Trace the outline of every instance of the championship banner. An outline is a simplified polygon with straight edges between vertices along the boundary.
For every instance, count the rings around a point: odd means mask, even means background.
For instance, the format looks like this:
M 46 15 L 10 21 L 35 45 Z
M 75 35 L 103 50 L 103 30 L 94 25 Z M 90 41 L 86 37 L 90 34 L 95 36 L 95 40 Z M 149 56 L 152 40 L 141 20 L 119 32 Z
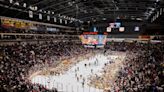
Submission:
M 8 28 L 12 27 L 13 28 L 26 29 L 32 26 L 33 24 L 32 23 L 19 20 L 7 18 L 1 18 L 1 26 Z

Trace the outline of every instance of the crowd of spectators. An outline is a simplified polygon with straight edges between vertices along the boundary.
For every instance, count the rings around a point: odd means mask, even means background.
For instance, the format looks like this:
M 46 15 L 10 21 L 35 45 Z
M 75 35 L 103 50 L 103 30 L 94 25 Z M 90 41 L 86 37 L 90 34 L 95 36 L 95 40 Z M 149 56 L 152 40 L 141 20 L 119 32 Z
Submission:
M 80 54 L 84 54 L 89 53 L 89 49 L 85 49 L 82 45 L 73 43 L 75 42 L 43 42 L 45 43 L 27 44 L 22 44 L 20 43 L 12 45 L 1 45 L 0 48 L 0 92 L 56 92 L 58 91 L 55 88 L 51 90 L 45 89 L 47 88 L 43 86 L 38 84 L 31 84 L 30 80 L 28 80 L 27 76 L 29 75 L 28 71 L 33 67 L 40 64 L 43 65 L 51 65 L 57 61 L 68 58 L 75 57 Z M 124 63 L 124 67 L 121 68 L 121 70 L 118 75 L 113 86 L 113 88 L 114 92 L 163 92 L 164 88 L 164 80 L 163 78 L 164 74 L 163 70 L 164 66 L 164 45 L 161 43 L 157 44 L 153 44 L 129 43 L 121 42 L 123 43 L 116 43 L 112 42 L 112 44 L 110 44 L 109 48 L 105 47 L 108 49 L 120 51 L 124 51 L 128 52 L 127 55 L 126 60 Z
M 62 42 L 58 43 L 50 42 L 43 42 L 45 43 L 27 44 L 20 44 L 22 43 L 11 45 L 4 45 L 0 46 L 0 92 L 44 92 L 57 92 L 55 88 L 51 90 L 46 89 L 46 87 L 44 87 L 38 84 L 31 84 L 27 77 L 29 75 L 28 73 L 29 69 L 35 66 L 40 64 L 45 65 L 49 64 L 50 66 L 52 63 L 56 63 L 56 61 L 61 60 L 65 58 L 75 57 L 76 55 L 83 54 L 88 52 L 88 50 L 84 49 L 82 45 L 78 45 L 72 42 Z M 52 57 L 53 57 L 53 59 L 49 59 Z
M 54 40 L 58 39 L 59 41 L 59 39 L 66 40 L 78 40 L 78 36 L 72 35 L 74 36 L 70 35 L 18 35 L 12 34 L 14 35 L 2 35 L 4 36 L 0 35 L 0 40 L 51 40 L 49 39 Z
M 150 44 L 152 43 L 144 44 L 134 43 L 132 44 L 126 45 L 126 47 L 121 47 L 118 49 L 122 48 L 122 49 L 126 48 L 128 53 L 127 54 L 126 59 L 124 63 L 124 67 L 122 67 L 115 81 L 115 84 L 113 85 L 113 89 L 109 91 L 120 92 L 163 92 L 164 90 L 164 51 L 164 46 L 162 43 L 154 44 Z M 113 49 L 117 49 L 118 48 L 112 47 Z M 129 46 L 131 47 L 128 47 Z

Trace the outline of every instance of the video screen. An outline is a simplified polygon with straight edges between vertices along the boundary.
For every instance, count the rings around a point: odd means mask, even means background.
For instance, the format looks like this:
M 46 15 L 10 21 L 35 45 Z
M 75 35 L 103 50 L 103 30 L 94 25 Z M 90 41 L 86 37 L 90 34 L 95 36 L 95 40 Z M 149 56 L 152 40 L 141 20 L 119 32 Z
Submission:
M 82 44 L 89 45 L 105 45 L 106 43 L 106 37 L 107 39 L 106 35 L 80 35 L 80 38 L 82 42 Z
M 140 29 L 137 25 L 134 29 L 134 31 L 139 31 Z
M 113 23 L 109 23 L 109 27 L 113 28 L 117 28 L 121 27 L 121 23 L 117 22 Z

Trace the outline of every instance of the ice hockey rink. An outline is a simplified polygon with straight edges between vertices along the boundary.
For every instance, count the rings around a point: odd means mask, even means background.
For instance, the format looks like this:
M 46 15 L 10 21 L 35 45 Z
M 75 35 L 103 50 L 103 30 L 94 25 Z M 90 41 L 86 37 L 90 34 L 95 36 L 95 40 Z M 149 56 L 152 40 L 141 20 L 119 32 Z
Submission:
M 88 78 L 89 78 L 93 75 L 101 76 L 103 68 L 104 68 L 106 63 L 109 63 L 109 61 L 114 61 L 115 63 L 115 59 L 116 59 L 120 56 L 118 55 L 110 55 L 98 54 L 94 56 L 89 58 L 90 59 L 85 59 L 74 65 L 65 73 L 61 75 L 56 76 L 56 75 L 38 75 L 32 78 L 32 83 L 36 84 L 40 84 L 44 86 L 49 89 L 56 88 L 60 92 L 103 92 L 104 90 L 96 87 L 90 86 L 88 85 L 90 81 Z M 118 70 L 113 72 L 118 72 L 119 69 L 119 67 L 115 67 L 118 69 L 115 70 Z M 123 56 L 122 58 L 124 58 Z M 119 60 L 118 62 L 120 62 Z

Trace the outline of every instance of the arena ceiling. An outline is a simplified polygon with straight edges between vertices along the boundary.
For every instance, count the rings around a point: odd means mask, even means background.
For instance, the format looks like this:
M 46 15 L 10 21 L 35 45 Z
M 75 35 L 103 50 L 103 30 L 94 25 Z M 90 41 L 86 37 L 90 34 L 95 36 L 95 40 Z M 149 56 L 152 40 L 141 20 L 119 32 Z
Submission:
M 0 15 L 10 15 L 8 14 L 7 14 L 10 9 L 15 8 L 13 9 L 18 9 L 19 13 L 13 14 L 9 14 L 12 15 L 14 17 L 19 17 L 24 12 L 28 12 L 30 8 L 31 9 L 36 13 L 34 14 L 41 13 L 39 12 L 52 16 L 50 17 L 56 16 L 60 18 L 65 18 L 69 19 L 74 18 L 83 21 L 97 20 L 96 21 L 111 19 L 118 19 L 116 18 L 131 20 L 135 20 L 148 21 L 150 22 L 154 15 L 158 10 L 159 12 L 161 7 L 163 9 L 164 4 L 164 0 L 0 0 L 0 6 L 8 8 L 8 10 L 4 10 L 4 11 L 0 13 Z M 160 17 L 157 22 L 162 22 L 163 17 Z

